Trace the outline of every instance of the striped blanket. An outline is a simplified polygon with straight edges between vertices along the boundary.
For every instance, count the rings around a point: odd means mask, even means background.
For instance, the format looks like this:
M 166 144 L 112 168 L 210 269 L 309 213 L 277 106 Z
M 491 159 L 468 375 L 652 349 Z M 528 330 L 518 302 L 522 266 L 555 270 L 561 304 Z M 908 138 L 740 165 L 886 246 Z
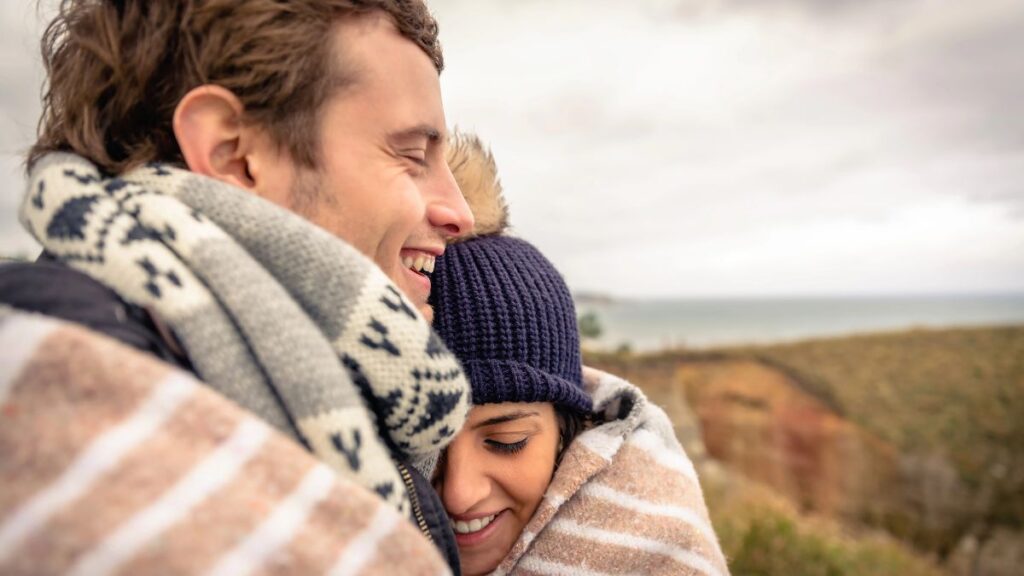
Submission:
M 0 307 L 0 574 L 313 574 L 445 574 L 450 572 L 434 547 L 401 515 L 368 490 L 336 474 L 282 434 L 182 372 L 84 328 Z
M 495 574 L 537 574 L 590 576 L 616 574 L 726 576 L 728 569 L 710 521 L 694 467 L 676 439 L 670 422 L 661 408 L 649 403 L 636 387 L 613 376 L 591 369 L 584 369 L 584 383 L 605 422 L 579 435 L 568 448 L 539 508 Z

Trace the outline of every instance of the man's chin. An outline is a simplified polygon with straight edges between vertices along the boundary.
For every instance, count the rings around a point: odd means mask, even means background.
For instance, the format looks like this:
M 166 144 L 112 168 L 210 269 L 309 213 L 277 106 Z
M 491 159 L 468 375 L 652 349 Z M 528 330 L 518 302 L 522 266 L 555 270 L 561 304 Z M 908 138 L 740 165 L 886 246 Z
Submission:
M 428 301 L 430 290 L 430 284 L 429 280 L 424 281 L 422 278 L 416 278 L 417 275 L 406 268 L 402 268 L 395 274 L 389 274 L 389 277 L 395 285 L 402 293 L 409 304 L 415 307 L 428 323 L 432 323 L 434 314 L 432 306 L 429 305 Z

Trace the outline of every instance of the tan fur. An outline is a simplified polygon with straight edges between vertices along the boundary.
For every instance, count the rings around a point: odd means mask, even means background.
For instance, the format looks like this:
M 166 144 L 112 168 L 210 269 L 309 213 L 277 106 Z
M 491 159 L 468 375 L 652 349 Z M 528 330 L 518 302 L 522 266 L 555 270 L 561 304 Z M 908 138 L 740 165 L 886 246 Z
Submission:
M 450 138 L 447 153 L 447 162 L 475 218 L 475 228 L 472 234 L 462 238 L 500 234 L 508 228 L 508 208 L 502 192 L 502 188 L 493 156 L 476 135 L 461 133 L 455 131 Z

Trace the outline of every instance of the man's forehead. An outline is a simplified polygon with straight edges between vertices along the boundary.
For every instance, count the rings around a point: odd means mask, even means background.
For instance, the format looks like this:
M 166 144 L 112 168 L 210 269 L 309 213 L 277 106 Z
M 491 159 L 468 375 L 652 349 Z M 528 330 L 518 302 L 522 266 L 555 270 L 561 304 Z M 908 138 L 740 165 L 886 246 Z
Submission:
M 334 22 L 334 29 L 341 27 L 346 28 L 348 35 L 359 34 L 367 34 L 373 31 L 377 27 L 383 27 L 388 29 L 396 34 L 400 35 L 399 29 L 390 15 L 381 10 L 373 10 L 366 12 L 348 12 L 338 16 Z
M 372 93 L 375 98 L 387 97 L 397 91 L 414 91 L 425 86 L 439 87 L 439 74 L 429 56 L 409 38 L 403 36 L 387 15 L 363 15 L 344 19 L 334 27 L 332 42 L 333 73 L 346 93 L 363 92 Z M 443 127 L 431 126 L 436 129 L 444 136 Z
M 337 19 L 331 29 L 330 38 L 332 45 L 334 58 L 345 68 L 358 72 L 364 69 L 373 68 L 393 60 L 397 56 L 396 49 L 409 56 L 424 59 L 430 64 L 429 68 L 435 76 L 440 74 L 428 54 L 411 39 L 402 34 L 391 15 L 379 10 L 364 13 L 354 13 L 343 15 Z
M 331 106 L 346 116 L 346 122 L 355 122 L 379 137 L 384 137 L 392 145 L 420 146 L 425 140 L 431 148 L 445 149 L 447 132 L 437 71 L 432 61 L 420 47 L 400 33 L 397 27 L 385 13 L 372 13 L 344 18 L 334 28 L 334 60 L 340 88 L 333 93 Z

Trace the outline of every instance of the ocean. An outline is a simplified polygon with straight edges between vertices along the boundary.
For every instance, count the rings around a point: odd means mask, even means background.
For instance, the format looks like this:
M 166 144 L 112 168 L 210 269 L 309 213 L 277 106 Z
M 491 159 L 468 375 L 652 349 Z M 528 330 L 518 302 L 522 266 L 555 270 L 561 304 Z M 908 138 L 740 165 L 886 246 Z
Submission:
M 1024 294 L 938 296 L 753 298 L 583 301 L 577 304 L 578 313 L 592 312 L 597 315 L 603 334 L 591 343 L 601 348 L 614 349 L 627 343 L 633 350 L 646 351 L 671 347 L 703 348 L 723 345 L 772 343 L 822 337 L 923 328 L 936 328 L 1024 324 Z

